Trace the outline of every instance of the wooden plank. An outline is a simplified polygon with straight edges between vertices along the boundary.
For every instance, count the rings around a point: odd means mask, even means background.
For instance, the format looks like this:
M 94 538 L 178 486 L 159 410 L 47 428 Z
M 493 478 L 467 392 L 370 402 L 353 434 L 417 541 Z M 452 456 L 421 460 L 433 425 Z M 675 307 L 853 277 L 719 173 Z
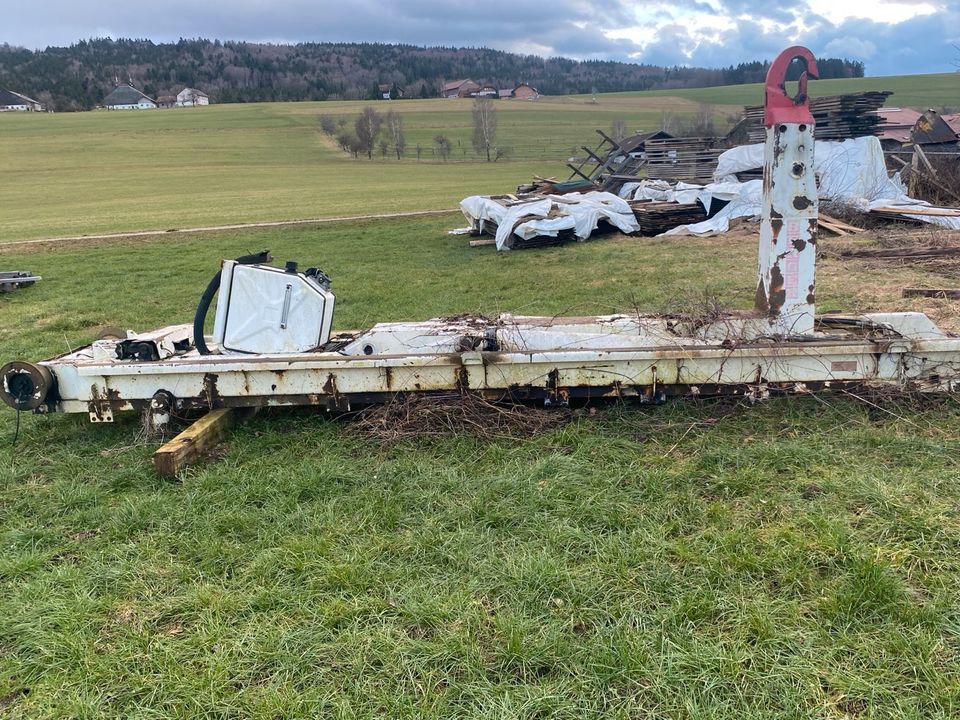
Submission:
M 236 422 L 237 414 L 231 407 L 211 411 L 205 415 L 157 450 L 153 457 L 155 469 L 160 476 L 169 478 L 174 477 L 188 465 L 198 462 L 224 439 L 226 431 Z
M 915 208 L 903 207 L 880 207 L 872 208 L 869 212 L 876 213 L 886 213 L 902 215 L 930 216 L 941 217 L 960 217 L 960 209 L 930 206 L 919 206 Z
M 592 182 L 592 178 L 585 174 L 578 168 L 567 162 L 567 166 L 572 170 L 574 174 L 578 175 L 584 179 Z M 572 180 L 573 175 L 571 175 Z
M 470 247 L 475 247 L 492 246 L 496 245 L 496 240 L 493 238 L 485 238 L 478 240 L 471 240 L 469 243 Z
M 948 299 L 960 299 L 960 288 L 903 288 L 903 297 L 924 297 Z
M 849 233 L 859 233 L 864 232 L 865 229 L 850 225 L 831 216 L 819 213 L 818 218 L 821 222 L 825 222 L 829 225 L 848 232 Z

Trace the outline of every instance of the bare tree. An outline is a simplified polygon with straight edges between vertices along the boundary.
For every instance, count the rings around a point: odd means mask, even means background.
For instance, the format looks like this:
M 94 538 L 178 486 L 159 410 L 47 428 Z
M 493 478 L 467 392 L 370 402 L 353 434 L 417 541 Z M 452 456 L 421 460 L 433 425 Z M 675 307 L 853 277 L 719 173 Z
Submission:
M 387 114 L 386 118 L 387 132 L 392 142 L 398 161 L 406 149 L 406 141 L 402 116 L 391 109 Z
M 383 119 L 380 113 L 370 106 L 365 106 L 355 123 L 356 135 L 360 143 L 361 151 L 367 154 L 368 159 L 372 159 L 373 152 Z
M 352 154 L 356 159 L 363 150 L 360 141 L 355 132 L 349 129 L 344 128 L 337 134 L 336 139 L 338 145 L 343 151 Z
M 385 138 L 381 138 L 378 144 L 378 148 L 382 157 L 385 159 L 388 155 L 390 148 L 389 141 Z
M 452 146 L 450 141 L 444 134 L 439 134 L 434 137 L 434 142 L 437 146 L 437 150 L 443 160 L 447 160 L 451 152 Z
M 319 119 L 319 123 L 322 131 L 326 134 L 332 136 L 336 133 L 337 125 L 335 119 L 328 115 L 321 115 Z
M 496 110 L 492 99 L 479 97 L 474 100 L 472 112 L 473 116 L 473 147 L 477 153 L 485 152 L 487 161 L 491 162 L 491 149 L 495 141 L 497 125 Z

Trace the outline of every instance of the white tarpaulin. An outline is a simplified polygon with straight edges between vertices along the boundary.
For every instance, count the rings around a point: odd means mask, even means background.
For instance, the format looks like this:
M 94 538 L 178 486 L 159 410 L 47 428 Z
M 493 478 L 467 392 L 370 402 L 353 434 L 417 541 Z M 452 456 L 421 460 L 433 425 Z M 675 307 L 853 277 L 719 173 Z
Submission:
M 561 230 L 572 229 L 578 240 L 586 240 L 597 227 L 601 220 L 605 220 L 625 233 L 637 232 L 639 226 L 628 203 L 614 194 L 605 192 L 590 192 L 552 196 L 507 207 L 487 197 L 471 196 L 461 201 L 460 208 L 466 218 L 472 222 L 487 220 L 497 223 L 496 246 L 499 251 L 511 249 L 514 235 L 526 239 L 541 236 L 556 237 Z M 522 222 L 518 222 L 527 215 L 535 218 Z M 555 216 L 550 219 L 551 210 Z
M 876 207 L 893 207 L 907 212 L 912 207 L 920 208 L 929 207 L 928 203 L 908 197 L 898 174 L 888 176 L 880 142 L 877 137 L 870 136 L 839 141 L 816 141 L 814 169 L 817 175 L 820 199 L 842 202 L 864 212 Z M 667 235 L 719 233 L 729 229 L 729 220 L 738 217 L 760 217 L 763 184 L 758 179 L 743 183 L 736 182 L 735 173 L 761 168 L 763 164 L 763 143 L 733 148 L 720 155 L 714 183 L 704 187 L 701 193 L 701 202 L 712 196 L 721 197 L 737 190 L 737 196 L 714 217 L 700 223 L 677 227 L 663 234 Z M 916 219 L 954 229 L 960 229 L 960 218 L 912 215 Z

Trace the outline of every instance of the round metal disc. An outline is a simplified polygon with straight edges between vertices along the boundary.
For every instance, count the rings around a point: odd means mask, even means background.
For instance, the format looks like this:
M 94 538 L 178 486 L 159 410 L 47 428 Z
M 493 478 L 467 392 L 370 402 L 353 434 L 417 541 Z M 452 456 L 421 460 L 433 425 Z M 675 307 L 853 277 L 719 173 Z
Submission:
M 41 406 L 53 385 L 52 375 L 47 367 L 21 361 L 12 361 L 0 368 L 0 396 L 7 405 L 15 409 L 24 410 L 33 410 Z

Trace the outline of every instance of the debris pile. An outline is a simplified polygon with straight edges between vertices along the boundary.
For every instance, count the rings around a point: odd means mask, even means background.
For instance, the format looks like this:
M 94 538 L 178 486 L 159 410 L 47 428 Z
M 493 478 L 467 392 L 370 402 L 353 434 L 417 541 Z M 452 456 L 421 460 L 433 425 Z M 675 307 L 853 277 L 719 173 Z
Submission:
M 567 180 L 535 176 L 531 183 L 520 186 L 516 195 L 465 198 L 460 207 L 472 225 L 463 231 L 475 236 L 489 234 L 496 239 L 472 241 L 471 245 L 495 245 L 500 250 L 554 245 L 614 228 L 631 235 L 726 233 L 731 219 L 760 217 L 765 132 L 762 106 L 748 106 L 736 127 L 725 138 L 676 138 L 663 131 L 640 133 L 618 140 L 597 129 L 602 141 L 594 149 L 581 145 L 585 157 L 567 162 L 572 173 Z M 880 110 L 891 94 L 886 90 L 816 98 L 809 103 L 816 123 L 816 169 L 820 200 L 842 205 L 845 221 L 867 213 L 873 220 L 935 224 L 960 229 L 960 208 L 934 206 L 918 197 L 937 203 L 960 203 L 960 141 L 945 117 L 931 111 L 911 115 L 912 131 L 888 137 L 890 122 L 902 122 L 903 111 Z M 837 237 L 855 234 L 862 229 L 833 217 L 821 216 L 820 229 Z M 888 162 L 898 171 L 890 177 Z

